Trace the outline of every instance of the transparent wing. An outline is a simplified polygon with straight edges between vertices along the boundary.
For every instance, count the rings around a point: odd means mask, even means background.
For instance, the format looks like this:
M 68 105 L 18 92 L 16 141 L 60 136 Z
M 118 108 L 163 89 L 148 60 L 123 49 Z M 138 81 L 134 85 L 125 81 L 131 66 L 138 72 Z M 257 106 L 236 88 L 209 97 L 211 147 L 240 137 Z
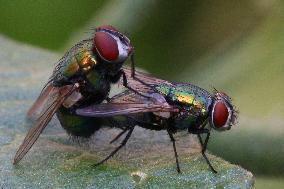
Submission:
M 141 93 L 154 93 L 153 87 L 157 85 L 164 84 L 171 86 L 175 85 L 174 84 L 168 81 L 161 79 L 155 77 L 147 73 L 139 71 L 135 71 L 135 78 L 132 78 L 131 75 L 131 68 L 125 67 L 123 67 L 123 71 L 124 71 L 127 77 L 127 83 L 131 88 L 140 92 Z M 121 79 L 120 84 L 123 84 L 123 82 Z
M 27 118 L 31 119 L 33 117 L 37 115 L 35 114 L 40 114 L 40 111 L 43 110 L 45 104 L 46 105 L 47 100 L 51 97 L 50 96 L 49 94 L 54 90 L 54 87 L 50 84 L 48 84 L 42 91 L 38 98 L 36 100 L 28 111 L 27 114 Z
M 14 158 L 14 164 L 18 163 L 25 155 L 33 145 L 49 122 L 54 114 L 66 99 L 69 96 L 76 90 L 78 86 L 76 84 L 74 85 L 68 85 L 60 88 L 49 86 L 46 89 L 46 93 L 43 91 L 42 95 L 38 98 L 39 102 L 33 105 L 30 111 L 33 112 L 38 109 L 39 106 L 42 106 L 47 107 L 43 110 L 42 110 L 39 116 L 34 122 L 32 126 L 28 132 L 23 142 L 18 149 Z M 48 95 L 46 94 L 48 91 Z
M 176 112 L 179 110 L 174 107 L 168 104 L 165 100 L 163 96 L 156 93 L 149 94 L 153 98 L 146 98 L 140 95 L 127 90 L 128 91 L 123 92 L 111 98 L 110 102 L 101 104 L 97 104 L 76 110 L 76 114 L 83 116 L 92 117 L 106 117 L 132 114 L 150 112 Z

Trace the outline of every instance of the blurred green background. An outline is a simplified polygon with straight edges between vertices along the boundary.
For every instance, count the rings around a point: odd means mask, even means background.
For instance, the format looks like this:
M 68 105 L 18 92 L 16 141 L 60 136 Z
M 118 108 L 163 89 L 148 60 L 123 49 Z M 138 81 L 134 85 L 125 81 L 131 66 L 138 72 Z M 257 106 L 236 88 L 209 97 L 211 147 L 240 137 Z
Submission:
M 48 49 L 62 54 L 78 41 L 91 36 L 94 27 L 103 24 L 110 24 L 127 34 L 136 50 L 136 64 L 154 74 L 167 80 L 189 82 L 193 83 L 211 91 L 213 86 L 218 89 L 224 91 L 232 97 L 239 111 L 239 122 L 230 132 L 214 133 L 209 146 L 210 151 L 234 163 L 239 164 L 256 174 L 256 188 L 284 188 L 284 103 L 283 99 L 284 85 L 284 3 L 280 0 L 248 0 L 228 1 L 224 0 L 206 1 L 194 0 L 190 1 L 134 0 L 83 0 L 79 1 L 71 0 L 36 0 L 14 0 L 8 1 L 0 0 L 0 34 L 21 42 Z

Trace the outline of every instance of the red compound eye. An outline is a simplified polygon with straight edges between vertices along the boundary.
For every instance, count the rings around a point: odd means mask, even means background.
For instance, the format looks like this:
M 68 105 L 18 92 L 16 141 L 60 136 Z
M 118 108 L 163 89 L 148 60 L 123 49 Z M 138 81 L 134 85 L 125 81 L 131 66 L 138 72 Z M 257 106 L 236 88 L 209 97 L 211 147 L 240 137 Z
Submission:
M 113 61 L 117 60 L 119 53 L 118 46 L 116 41 L 110 34 L 103 32 L 96 32 L 94 39 L 94 43 L 97 50 L 100 56 L 104 59 L 108 61 Z
M 226 106 L 223 102 L 220 101 L 216 103 L 214 107 L 213 119 L 213 123 L 216 128 L 219 128 L 224 126 L 225 125 L 228 118 L 229 114 L 228 110 Z
M 110 25 L 103 25 L 101 26 L 100 26 L 96 28 L 97 30 L 106 29 L 115 31 L 119 31 L 117 29 Z

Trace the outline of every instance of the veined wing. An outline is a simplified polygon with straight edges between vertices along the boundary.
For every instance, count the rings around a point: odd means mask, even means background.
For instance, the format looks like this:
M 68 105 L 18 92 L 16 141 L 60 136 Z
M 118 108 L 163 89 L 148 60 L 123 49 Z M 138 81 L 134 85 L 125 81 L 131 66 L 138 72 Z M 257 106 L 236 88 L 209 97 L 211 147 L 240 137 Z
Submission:
M 155 93 L 150 94 L 150 98 L 146 98 L 142 96 L 131 91 L 127 90 L 127 91 L 121 93 L 111 98 L 110 102 L 101 104 L 97 104 L 76 110 L 76 114 L 83 116 L 92 117 L 108 117 L 122 115 L 151 112 L 178 112 L 179 110 L 172 106 L 167 103 L 162 95 Z
M 25 155 L 33 145 L 49 122 L 55 113 L 62 104 L 72 93 L 78 89 L 78 84 L 73 84 L 75 85 L 67 85 L 63 87 L 57 88 L 59 87 L 53 87 L 49 86 L 47 87 L 48 91 L 48 95 L 46 97 L 45 91 L 41 94 L 44 95 L 39 97 L 40 103 L 40 106 L 44 106 L 47 105 L 44 110 L 40 113 L 40 115 L 34 122 L 32 126 L 28 132 L 23 142 L 20 146 L 15 155 L 13 164 L 15 164 L 19 162 Z M 31 107 L 35 109 L 37 109 L 38 108 L 38 104 L 35 105 Z M 44 105 L 42 104 L 42 101 L 44 101 Z M 33 109 L 30 111 L 33 112 Z
M 136 90 L 143 93 L 151 93 L 155 92 L 152 87 L 162 84 L 170 85 L 170 86 L 174 85 L 174 84 L 168 81 L 161 79 L 155 77 L 147 73 L 135 70 L 135 76 L 133 79 L 131 76 L 131 68 L 125 67 L 123 67 L 123 71 L 125 72 L 127 79 L 128 86 L 135 90 Z M 121 83 L 122 85 L 122 81 L 121 79 Z M 146 84 L 148 85 L 145 85 Z
M 50 95 L 54 89 L 54 87 L 49 83 L 42 91 L 38 98 L 36 100 L 28 111 L 27 114 L 27 118 L 31 119 L 33 117 L 38 114 L 40 114 L 40 111 L 43 110 L 44 106 L 48 100 L 49 97 L 50 99 Z

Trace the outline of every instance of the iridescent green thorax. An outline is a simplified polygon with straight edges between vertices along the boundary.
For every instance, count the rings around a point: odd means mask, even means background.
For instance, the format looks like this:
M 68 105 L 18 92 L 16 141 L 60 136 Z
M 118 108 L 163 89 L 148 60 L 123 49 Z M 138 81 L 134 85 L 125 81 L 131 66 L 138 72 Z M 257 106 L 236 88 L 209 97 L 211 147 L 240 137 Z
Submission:
M 173 86 L 165 84 L 161 84 L 161 85 L 155 87 L 157 91 L 161 94 L 166 97 L 167 101 L 168 101 L 173 104 L 183 105 L 183 107 L 185 107 L 198 114 L 205 115 L 207 115 L 209 110 L 209 106 L 210 106 L 212 102 L 212 98 L 210 94 L 206 91 L 205 90 L 193 85 L 189 84 L 177 84 Z
M 92 40 L 84 40 L 71 48 L 60 60 L 53 72 L 53 74 L 50 80 L 55 87 L 60 87 L 71 84 L 77 83 L 81 84 L 79 90 L 83 97 L 77 102 L 76 106 L 86 105 L 92 103 L 99 103 L 103 101 L 108 95 L 110 88 L 110 80 L 107 75 L 103 72 L 101 68 L 104 68 L 104 63 L 93 51 L 93 45 Z M 75 117 L 73 116 L 71 120 L 74 124 Z M 63 119 L 62 117 L 63 122 L 68 122 L 68 119 Z M 66 114 L 61 114 L 63 118 Z
M 97 62 L 96 58 L 95 57 L 92 52 L 92 51 L 87 50 L 85 51 L 80 51 L 75 54 L 75 56 L 71 57 L 67 60 L 65 65 L 62 68 L 62 73 L 64 77 L 69 78 L 76 75 L 77 74 L 83 74 L 88 75 L 93 69 L 96 66 Z

